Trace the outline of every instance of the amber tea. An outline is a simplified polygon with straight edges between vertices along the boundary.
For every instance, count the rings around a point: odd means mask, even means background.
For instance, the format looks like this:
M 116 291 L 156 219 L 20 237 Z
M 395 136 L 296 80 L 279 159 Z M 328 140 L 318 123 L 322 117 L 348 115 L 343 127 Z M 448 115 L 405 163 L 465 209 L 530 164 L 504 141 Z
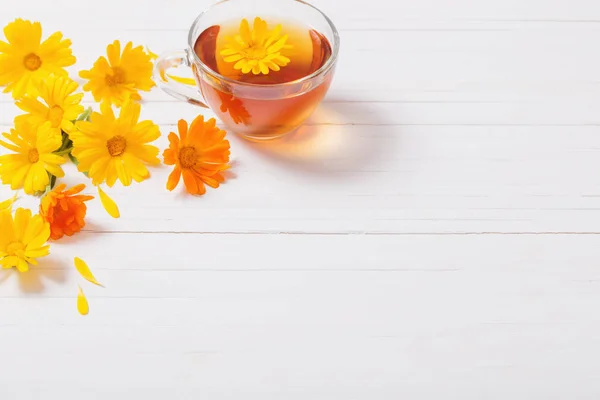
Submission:
M 194 69 L 197 81 L 206 100 L 222 121 L 230 125 L 234 125 L 237 132 L 255 139 L 269 139 L 290 131 L 301 125 L 314 110 L 323 98 L 331 82 L 332 74 L 327 74 L 323 81 L 316 83 L 307 82 L 302 91 L 289 91 L 288 86 L 283 84 L 294 82 L 311 75 L 322 67 L 332 55 L 332 48 L 325 36 L 310 27 L 292 22 L 256 18 L 233 21 L 211 26 L 203 31 L 198 37 L 194 46 L 194 51 L 203 63 L 215 72 L 231 80 L 245 84 L 242 94 L 230 90 L 227 85 L 210 83 L 201 78 L 197 69 Z M 278 90 L 277 96 L 264 97 L 260 89 L 270 85 Z

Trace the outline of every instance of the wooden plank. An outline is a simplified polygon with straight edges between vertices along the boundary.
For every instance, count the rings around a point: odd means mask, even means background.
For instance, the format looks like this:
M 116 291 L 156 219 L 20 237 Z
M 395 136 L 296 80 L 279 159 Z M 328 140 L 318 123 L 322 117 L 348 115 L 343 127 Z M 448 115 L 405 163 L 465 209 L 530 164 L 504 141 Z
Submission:
M 122 219 L 114 220 L 106 215 L 97 202 L 90 204 L 90 229 L 98 231 L 238 232 L 377 233 L 446 232 L 598 232 L 600 184 L 596 178 L 600 140 L 596 127 L 424 126 L 399 127 L 391 126 L 312 126 L 283 140 L 267 144 L 253 144 L 231 135 L 233 164 L 232 177 L 226 184 L 200 198 L 185 196 L 180 188 L 170 194 L 164 187 L 170 168 L 152 168 L 152 178 L 147 182 L 127 188 L 116 186 L 109 191 L 121 208 Z M 71 184 L 87 181 L 69 165 L 65 182 Z M 163 137 L 156 143 L 161 150 L 167 146 L 166 135 L 173 127 L 162 127 Z M 36 207 L 37 198 L 23 198 L 21 204 Z M 1 187 L 2 198 L 10 195 L 7 187 Z
M 508 0 L 502 1 L 458 0 L 451 2 L 440 0 L 424 0 L 416 2 L 400 1 L 376 1 L 366 4 L 358 0 L 346 0 L 341 7 L 338 0 L 316 0 L 312 2 L 326 13 L 343 29 L 360 29 L 364 30 L 385 29 L 401 29 L 406 26 L 422 26 L 424 22 L 469 22 L 485 25 L 508 21 L 536 23 L 540 21 L 556 23 L 583 23 L 594 24 L 600 22 L 600 7 L 597 2 L 586 0 L 575 0 L 567 2 L 560 0 Z M 178 0 L 176 4 L 169 0 L 158 0 L 153 2 L 154 12 L 146 11 L 147 3 L 143 0 L 129 0 L 126 6 L 118 0 L 105 0 L 101 6 L 88 1 L 74 2 L 70 0 L 56 0 L 52 3 L 38 2 L 34 8 L 25 2 L 10 4 L 10 8 L 2 15 L 2 23 L 18 16 L 23 18 L 40 19 L 56 29 L 67 29 L 63 21 L 65 8 L 77 17 L 69 20 L 68 26 L 73 29 L 88 28 L 100 29 L 115 28 L 144 29 L 152 28 L 157 30 L 174 29 L 187 29 L 198 14 L 211 4 L 211 0 Z
M 20 284 L 14 275 L 1 285 L 0 353 L 12 362 L 0 363 L 4 383 L 0 393 L 18 398 L 34 397 L 43 385 L 45 395 L 61 392 L 68 400 L 89 392 L 92 399 L 111 393 L 118 397 L 134 391 L 156 400 L 175 386 L 183 393 L 221 398 L 239 394 L 266 399 L 332 396 L 367 399 L 374 393 L 389 399 L 404 395 L 422 398 L 451 391 L 470 399 L 483 394 L 488 398 L 524 391 L 543 398 L 581 391 L 583 398 L 599 392 L 594 379 L 600 353 L 597 337 L 600 274 L 596 266 L 600 235 L 516 235 L 316 236 L 81 234 L 72 245 L 54 245 L 51 262 L 27 275 L 28 284 Z M 91 303 L 91 314 L 84 319 L 75 313 L 75 284 L 81 281 L 69 264 L 74 251 L 87 260 L 106 289 L 83 285 Z M 36 292 L 35 280 L 40 280 L 44 287 Z M 61 270 L 62 278 L 48 273 Z M 227 395 L 216 390 L 227 387 Z M 35 384 L 24 384 L 34 378 Z

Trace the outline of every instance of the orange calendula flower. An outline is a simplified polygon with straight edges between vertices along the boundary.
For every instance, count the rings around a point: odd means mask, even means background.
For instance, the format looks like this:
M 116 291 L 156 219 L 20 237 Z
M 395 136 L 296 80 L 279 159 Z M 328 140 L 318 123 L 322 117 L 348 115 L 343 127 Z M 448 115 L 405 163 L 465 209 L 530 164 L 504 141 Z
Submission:
M 89 80 L 82 88 L 86 91 L 91 91 L 94 98 L 97 102 L 106 101 L 120 107 L 130 99 L 141 100 L 138 90 L 148 91 L 155 85 L 152 79 L 153 64 L 151 55 L 145 52 L 142 46 L 133 47 L 132 42 L 128 42 L 121 54 L 121 45 L 118 40 L 107 46 L 107 58 L 102 56 L 95 63 L 92 69 L 79 72 L 80 77 Z
M 41 43 L 42 29 L 40 22 L 32 22 L 21 19 L 17 19 L 4 27 L 4 33 L 8 42 L 0 41 L 0 86 L 6 86 L 4 92 L 12 92 L 13 98 L 18 99 L 27 93 L 36 96 L 38 91 L 34 85 L 35 80 L 43 79 L 51 74 L 67 76 L 67 72 L 64 68 L 75 64 L 76 59 L 72 54 L 71 41 L 63 38 L 63 34 L 57 31 Z
M 171 191 L 177 186 L 182 175 L 187 192 L 200 196 L 206 192 L 204 183 L 216 189 L 224 180 L 222 172 L 229 168 L 230 144 L 225 138 L 226 132 L 216 127 L 216 122 L 214 118 L 205 122 L 203 116 L 198 116 L 191 124 L 188 130 L 188 123 L 184 120 L 180 120 L 178 124 L 179 137 L 171 131 L 168 138 L 171 146 L 163 152 L 164 161 L 165 165 L 176 165 L 168 179 L 167 189 Z
M 260 18 L 256 17 L 253 26 L 252 31 L 246 18 L 241 21 L 239 34 L 232 38 L 227 38 L 227 43 L 220 54 L 225 62 L 234 63 L 235 61 L 234 69 L 239 70 L 245 74 L 251 72 L 256 75 L 261 74 L 267 75 L 271 70 L 278 71 L 289 63 L 290 59 L 281 54 L 281 50 L 285 48 L 290 48 L 293 46 L 286 44 L 289 35 L 281 35 L 282 27 L 279 23 L 273 30 L 269 30 L 266 22 Z
M 52 240 L 57 240 L 61 238 L 65 235 L 70 236 L 80 231 L 85 225 L 85 219 L 87 208 L 85 202 L 93 199 L 93 196 L 83 195 L 78 194 L 86 188 L 84 184 L 77 185 L 67 190 L 65 184 L 60 184 L 46 195 L 41 201 L 40 208 L 40 214 L 44 220 L 50 224 L 51 236 Z

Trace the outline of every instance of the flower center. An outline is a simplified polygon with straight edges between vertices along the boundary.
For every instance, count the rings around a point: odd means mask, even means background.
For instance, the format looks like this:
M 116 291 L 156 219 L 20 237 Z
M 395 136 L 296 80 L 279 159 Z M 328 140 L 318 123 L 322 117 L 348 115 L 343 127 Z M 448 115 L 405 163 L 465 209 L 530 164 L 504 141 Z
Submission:
M 24 65 L 27 69 L 31 71 L 35 71 L 41 67 L 42 63 L 42 61 L 40 57 L 34 53 L 29 53 L 31 54 L 26 55 L 23 60 Z
M 37 149 L 35 148 L 33 148 L 29 150 L 28 155 L 28 161 L 33 164 L 38 162 L 39 160 L 39 153 Z
M 12 242 L 7 246 L 7 250 L 6 250 L 9 256 L 17 256 L 22 257 L 25 249 L 25 246 L 20 242 Z
M 122 155 L 125 151 L 127 143 L 125 137 L 118 135 L 113 137 L 107 141 L 107 148 L 110 155 L 114 157 Z
M 112 70 L 112 75 L 106 75 L 105 78 L 105 83 L 109 86 L 111 87 L 119 85 L 125 83 L 125 72 L 119 67 L 113 67 Z
M 57 106 L 53 106 L 53 107 L 49 109 L 47 116 L 48 120 L 52 123 L 52 128 L 57 128 L 61 126 L 62 121 L 64 113 L 63 109 L 61 107 Z
M 180 149 L 179 156 L 180 163 L 183 168 L 191 168 L 195 166 L 197 162 L 198 158 L 198 153 L 194 146 L 188 146 Z
M 261 46 L 254 45 L 245 50 L 246 59 L 247 58 L 255 60 L 260 60 L 266 57 L 267 53 L 267 49 Z

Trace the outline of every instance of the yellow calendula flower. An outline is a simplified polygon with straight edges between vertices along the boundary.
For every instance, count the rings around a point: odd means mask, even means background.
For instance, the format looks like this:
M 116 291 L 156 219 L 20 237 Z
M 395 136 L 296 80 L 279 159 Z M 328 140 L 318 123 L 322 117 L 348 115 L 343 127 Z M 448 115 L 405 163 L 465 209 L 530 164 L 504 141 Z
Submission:
M 78 87 L 77 83 L 67 77 L 52 75 L 47 78 L 36 82 L 35 86 L 39 95 L 39 99 L 31 95 L 26 95 L 15 103 L 17 106 L 28 114 L 17 117 L 17 121 L 21 119 L 29 119 L 32 124 L 41 124 L 48 121 L 53 129 L 62 130 L 69 133 L 75 128 L 72 121 L 76 120 L 85 109 L 80 103 L 84 93 L 74 94 Z
M 62 33 L 56 32 L 41 43 L 42 29 L 40 22 L 32 22 L 21 19 L 17 19 L 4 27 L 4 32 L 7 42 L 0 41 L 0 86 L 6 86 L 4 92 L 12 92 L 13 98 L 19 98 L 28 93 L 36 96 L 36 89 L 32 82 L 36 79 L 42 79 L 51 74 L 66 76 L 67 74 L 64 68 L 75 64 L 76 59 L 72 54 L 71 41 L 63 38 Z
M 153 63 L 151 55 L 145 52 L 142 46 L 134 47 L 129 41 L 121 54 L 121 45 L 119 41 L 115 41 L 107 47 L 107 55 L 108 59 L 103 56 L 98 59 L 91 70 L 80 71 L 79 76 L 89 81 L 82 87 L 86 91 L 91 91 L 97 102 L 105 101 L 120 107 L 130 99 L 141 100 L 140 91 L 149 91 L 155 84 L 152 78 Z
M 282 49 L 292 47 L 286 44 L 289 35 L 281 35 L 282 27 L 279 23 L 273 30 L 269 30 L 265 21 L 257 17 L 254 21 L 253 29 L 251 30 L 248 22 L 245 18 L 241 21 L 239 34 L 232 38 L 228 38 L 227 43 L 224 48 L 220 53 L 225 62 L 235 63 L 234 69 L 239 70 L 245 74 L 251 72 L 256 75 L 261 74 L 267 75 L 270 70 L 279 71 L 281 67 L 285 67 L 291 60 L 280 53 Z
M 63 177 L 64 173 L 61 167 L 67 160 L 63 157 L 53 153 L 62 145 L 62 137 L 53 130 L 49 122 L 39 125 L 35 125 L 25 120 L 15 121 L 15 127 L 10 133 L 2 133 L 8 141 L 0 141 L 0 145 L 15 153 L 0 156 L 0 177 L 3 184 L 10 184 L 12 190 L 23 188 L 26 194 L 34 194 L 45 190 L 50 181 L 49 173 L 57 177 Z
M 36 259 L 49 255 L 49 245 L 46 244 L 50 235 L 50 227 L 48 223 L 45 223 L 40 215 L 33 216 L 29 209 L 18 208 L 13 216 L 9 211 L 4 211 L 0 212 L 0 265 L 4 268 L 11 268 L 16 267 L 19 272 L 27 272 L 29 269 L 29 265 L 37 265 Z
M 133 102 L 128 102 L 121 108 L 119 116 L 116 117 L 111 106 L 107 103 L 101 103 L 101 113 L 92 113 L 90 121 L 80 121 L 76 123 L 77 128 L 70 136 L 73 142 L 73 149 L 72 154 L 77 158 L 79 171 L 87 173 L 95 186 L 105 182 L 111 188 L 118 178 L 124 186 L 129 186 L 133 181 L 140 182 L 150 177 L 146 164 L 155 165 L 160 163 L 158 157 L 158 148 L 149 144 L 160 136 L 159 127 L 150 121 L 144 121 L 138 122 L 140 114 L 140 104 Z

